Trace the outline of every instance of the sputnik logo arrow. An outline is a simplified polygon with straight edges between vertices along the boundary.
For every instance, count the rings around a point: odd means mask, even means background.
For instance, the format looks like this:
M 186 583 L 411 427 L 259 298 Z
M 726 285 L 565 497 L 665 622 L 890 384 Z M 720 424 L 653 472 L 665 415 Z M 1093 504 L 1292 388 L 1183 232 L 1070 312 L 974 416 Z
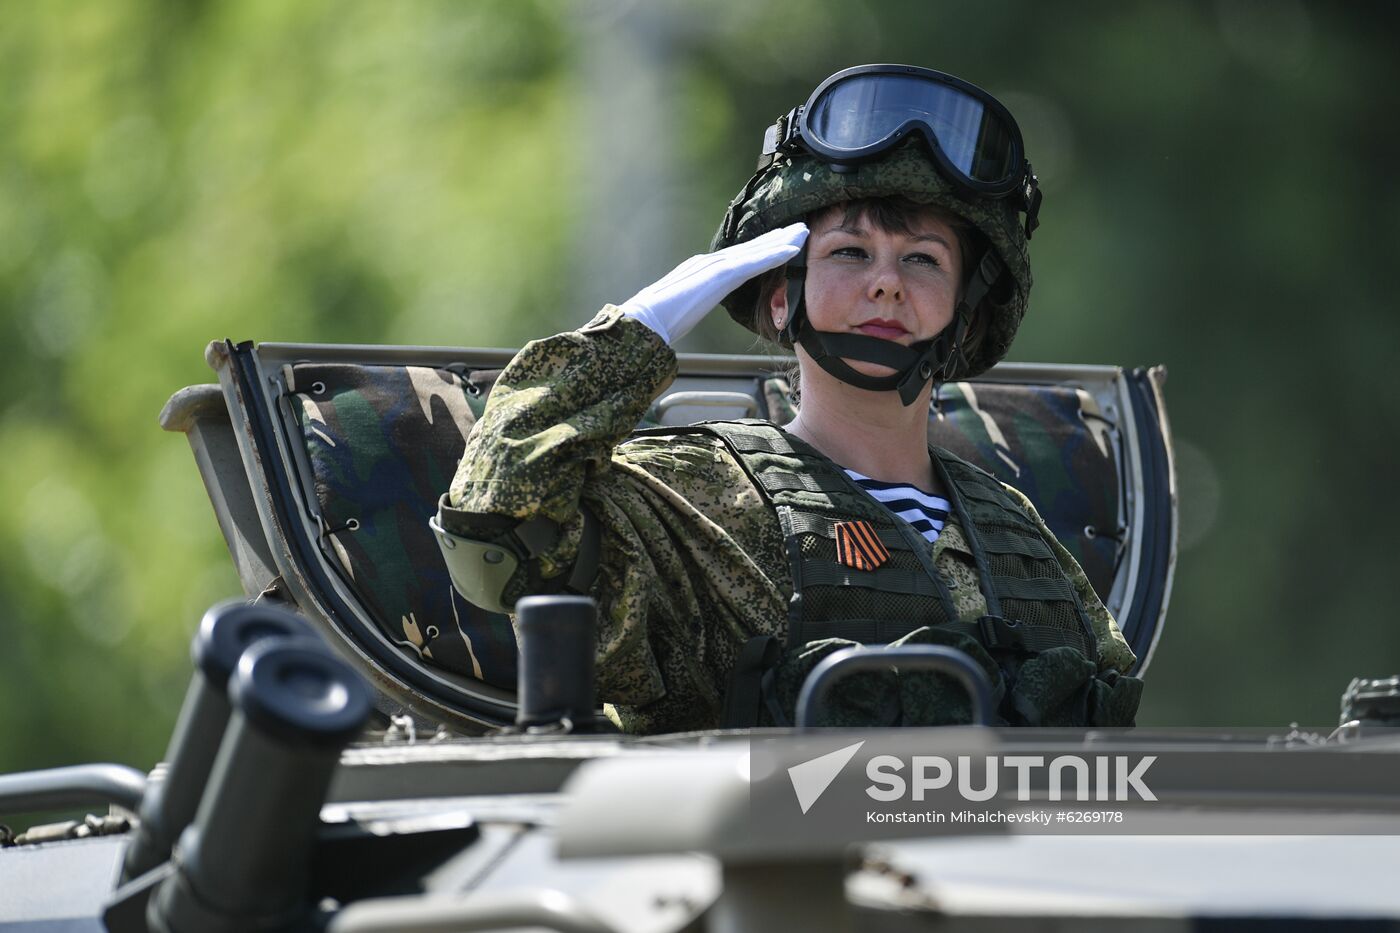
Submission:
M 807 812 L 827 789 L 854 755 L 865 744 L 863 740 L 856 743 L 789 768 L 788 772 L 803 815 Z

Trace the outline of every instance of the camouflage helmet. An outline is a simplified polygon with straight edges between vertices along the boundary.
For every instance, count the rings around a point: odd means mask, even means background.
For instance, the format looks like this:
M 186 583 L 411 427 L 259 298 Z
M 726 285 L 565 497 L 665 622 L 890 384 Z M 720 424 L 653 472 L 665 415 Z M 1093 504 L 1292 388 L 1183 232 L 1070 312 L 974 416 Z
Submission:
M 823 208 L 854 200 L 900 196 L 912 202 L 940 207 L 967 221 L 988 242 L 1006 269 L 1003 278 L 971 312 L 986 319 L 984 336 L 951 374 L 956 380 L 981 374 L 1004 357 L 1025 314 L 1032 281 L 1027 243 L 1028 231 L 1019 214 L 1024 201 L 1014 197 L 995 199 L 966 197 L 939 173 L 920 139 L 910 138 L 877 161 L 837 168 L 807 153 L 780 153 L 770 165 L 760 170 L 732 202 L 711 244 L 712 251 L 754 238 L 770 230 L 801 221 Z M 755 279 L 724 298 L 723 305 L 734 320 L 755 333 L 759 286 Z

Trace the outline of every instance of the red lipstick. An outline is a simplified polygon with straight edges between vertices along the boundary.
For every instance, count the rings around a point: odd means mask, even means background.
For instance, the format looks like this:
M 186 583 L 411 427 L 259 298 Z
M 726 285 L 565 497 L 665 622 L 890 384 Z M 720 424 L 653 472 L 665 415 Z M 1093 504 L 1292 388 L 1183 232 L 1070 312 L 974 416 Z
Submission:
M 855 328 L 862 333 L 882 339 L 893 340 L 910 333 L 905 326 L 896 321 L 876 318 L 862 323 Z

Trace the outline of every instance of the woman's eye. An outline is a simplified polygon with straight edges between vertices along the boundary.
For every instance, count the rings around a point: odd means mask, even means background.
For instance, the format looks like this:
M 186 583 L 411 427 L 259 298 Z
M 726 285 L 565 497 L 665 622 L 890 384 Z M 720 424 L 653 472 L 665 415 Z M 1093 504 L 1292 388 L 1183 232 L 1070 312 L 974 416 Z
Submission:
M 847 246 L 838 248 L 832 251 L 832 255 L 838 257 L 858 259 L 866 258 L 867 254 L 863 248 L 854 246 Z
M 917 264 L 936 266 L 942 265 L 937 258 L 928 254 L 920 253 L 905 256 L 905 261 Z

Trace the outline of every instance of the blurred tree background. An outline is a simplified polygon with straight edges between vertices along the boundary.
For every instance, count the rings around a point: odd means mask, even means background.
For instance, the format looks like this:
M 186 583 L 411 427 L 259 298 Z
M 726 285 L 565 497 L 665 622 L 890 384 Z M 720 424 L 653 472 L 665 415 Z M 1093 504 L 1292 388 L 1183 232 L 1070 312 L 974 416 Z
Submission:
M 0 771 L 105 759 L 147 767 L 161 755 L 188 677 L 187 640 L 204 608 L 240 589 L 184 439 L 159 432 L 155 417 L 173 390 L 212 379 L 201 352 L 211 338 L 508 347 L 582 322 L 706 246 L 728 200 L 750 174 L 763 128 L 840 66 L 898 60 L 946 69 L 993 90 L 1018 114 L 1046 194 L 1031 310 L 1012 360 L 1166 365 L 1181 488 L 1181 546 L 1169 622 L 1153 664 L 1140 723 L 1156 725 L 1326 725 L 1350 676 L 1400 673 L 1400 628 L 1390 624 L 1383 585 L 1398 572 L 1393 538 L 1397 424 L 1394 225 L 1400 206 L 1396 5 L 1262 0 L 1048 4 L 1021 0 L 738 0 L 714 3 L 527 0 L 456 2 L 67 0 L 9 6 L 0 30 Z M 681 349 L 744 353 L 752 340 L 714 315 Z

